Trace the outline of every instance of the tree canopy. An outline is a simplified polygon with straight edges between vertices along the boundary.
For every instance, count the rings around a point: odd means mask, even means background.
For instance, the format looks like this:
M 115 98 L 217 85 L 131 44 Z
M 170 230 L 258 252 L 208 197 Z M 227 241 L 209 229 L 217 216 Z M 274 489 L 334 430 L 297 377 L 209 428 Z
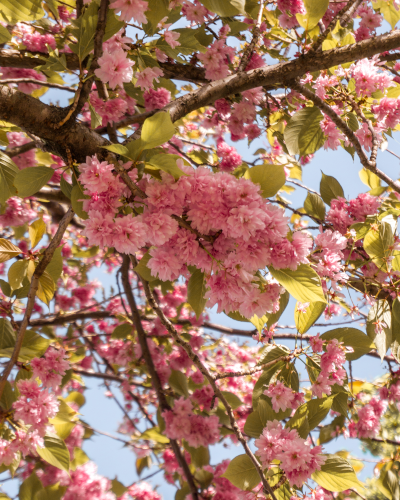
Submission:
M 175 500 L 399 499 L 400 311 L 400 240 L 396 226 L 400 211 L 400 183 L 378 159 L 378 149 L 399 157 L 387 147 L 400 129 L 400 0 L 385 0 L 2 0 L 0 7 L 0 197 L 0 438 L 1 498 L 10 498 L 6 480 L 19 480 L 19 500 L 160 500 L 152 467 L 176 488 Z M 90 378 L 101 381 L 111 405 L 117 403 L 122 415 L 114 431 L 135 457 L 139 481 L 124 483 L 96 472 L 96 457 L 86 455 L 84 442 L 100 431 L 82 418 L 80 408 L 92 397 L 85 384 Z M 323 172 L 314 155 L 319 149 L 347 154 L 349 170 L 359 160 L 365 190 L 352 199 L 336 178 Z M 361 482 L 362 459 L 333 445 L 340 436 L 356 439 L 376 458 L 373 476 Z M 382 377 L 373 381 L 354 378 L 352 367 L 373 357 L 382 360 Z M 217 460 L 214 450 L 220 445 L 237 444 L 233 459 Z M 211 308 L 236 321 L 236 329 L 210 321 Z M 321 178 L 318 191 L 302 183 L 305 166 Z M 295 206 L 289 196 L 297 189 L 308 193 L 303 206 Z M 113 286 L 97 281 L 98 269 L 107 271 Z M 280 318 L 290 310 L 293 325 L 283 325 Z M 67 93 L 71 97 L 66 107 L 56 100 Z

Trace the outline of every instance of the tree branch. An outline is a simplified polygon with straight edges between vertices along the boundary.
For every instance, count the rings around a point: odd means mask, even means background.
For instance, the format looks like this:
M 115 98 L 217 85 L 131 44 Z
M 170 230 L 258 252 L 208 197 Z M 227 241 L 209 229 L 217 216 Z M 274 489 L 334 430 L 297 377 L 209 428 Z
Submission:
M 382 171 L 377 168 L 375 159 L 377 157 L 371 154 L 371 160 L 369 160 L 360 143 L 356 135 L 326 102 L 304 86 L 297 82 L 292 82 L 288 85 L 293 89 L 297 91 L 310 100 L 325 114 L 329 117 L 346 136 L 352 144 L 355 149 L 358 156 L 363 167 L 372 172 L 385 182 L 397 192 L 400 193 L 400 183 L 392 179 Z
M 170 407 L 165 396 L 159 376 L 155 368 L 151 354 L 147 342 L 147 336 L 143 328 L 140 315 L 131 288 L 129 277 L 129 267 L 130 261 L 128 256 L 124 256 L 121 270 L 122 282 L 131 312 L 133 321 L 135 325 L 141 350 L 151 377 L 152 384 L 159 400 L 161 411 L 170 410 Z M 199 500 L 198 491 L 192 475 L 187 463 L 182 454 L 179 446 L 176 440 L 171 439 L 170 442 L 178 462 L 182 468 L 191 491 L 193 500 Z
M 74 93 L 76 92 L 76 88 L 71 87 L 60 84 L 52 83 L 45 81 L 38 80 L 33 78 L 14 78 L 16 79 L 11 78 L 11 79 L 0 80 L 0 85 L 16 84 L 23 83 L 29 83 L 47 87 L 52 88 L 63 90 Z
M 136 276 L 141 280 L 146 297 L 150 305 L 159 318 L 161 322 L 170 334 L 177 345 L 182 347 L 195 365 L 210 383 L 216 397 L 218 397 L 225 408 L 229 417 L 230 423 L 234 432 L 257 471 L 263 486 L 264 493 L 271 496 L 273 500 L 277 499 L 268 481 L 265 477 L 261 466 L 257 459 L 251 450 L 236 421 L 232 408 L 217 385 L 215 378 L 193 350 L 190 345 L 183 340 L 175 329 L 173 325 L 165 315 L 157 303 L 149 286 L 148 282 L 139 275 Z M 130 258 L 135 268 L 138 264 L 135 257 L 131 254 Z
M 15 346 L 9 362 L 4 370 L 0 380 L 0 399 L 1 399 L 7 379 L 14 365 L 17 361 L 22 345 L 26 329 L 29 323 L 30 317 L 33 311 L 37 291 L 39 287 L 39 279 L 43 274 L 47 266 L 50 262 L 56 249 L 60 244 L 63 236 L 68 226 L 74 215 L 72 208 L 70 208 L 61 222 L 54 237 L 44 252 L 42 258 L 38 264 L 32 276 L 25 313 L 17 335 Z

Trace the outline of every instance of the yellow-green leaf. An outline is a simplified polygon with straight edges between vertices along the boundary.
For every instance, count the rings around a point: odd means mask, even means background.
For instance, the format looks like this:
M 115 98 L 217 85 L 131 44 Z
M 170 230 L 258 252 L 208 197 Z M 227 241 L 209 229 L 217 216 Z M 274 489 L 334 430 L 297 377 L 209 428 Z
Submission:
M 349 489 L 362 487 L 362 483 L 358 479 L 353 468 L 348 461 L 343 458 L 336 455 L 328 455 L 324 465 L 321 466 L 321 470 L 313 473 L 312 478 L 317 484 L 329 491 L 336 492 L 341 492 Z
M 269 269 L 273 277 L 296 299 L 301 302 L 326 302 L 322 288 L 320 279 L 318 275 L 309 265 L 303 264 L 298 266 L 296 271 L 285 269 L 276 270 L 271 266 Z
M 170 114 L 167 112 L 159 112 L 154 115 L 146 119 L 142 128 L 141 140 L 143 144 L 143 149 L 151 149 L 161 145 L 170 140 L 175 133 L 175 128 L 171 120 Z
M 37 297 L 47 305 L 49 304 L 54 295 L 55 289 L 55 284 L 51 276 L 50 276 L 45 270 L 39 279 L 39 286 L 37 292 Z
M 46 231 L 46 225 L 43 220 L 42 218 L 36 220 L 28 227 L 29 235 L 31 243 L 31 249 L 35 248 L 38 243 L 39 243 Z
M 196 314 L 196 316 L 198 319 L 205 307 L 207 301 L 204 297 L 206 290 L 206 286 L 204 273 L 200 270 L 196 269 L 193 273 L 188 283 L 187 292 L 187 299 L 189 303 L 192 307 Z
M 45 447 L 43 448 L 38 447 L 37 451 L 40 457 L 48 463 L 54 466 L 59 469 L 69 472 L 70 462 L 70 455 L 68 450 L 63 440 L 57 436 L 53 435 L 46 435 L 44 438 L 44 443 Z
M 22 253 L 22 251 L 16 246 L 8 240 L 4 239 L 5 238 L 0 238 L 0 263 L 2 263 Z
M 247 170 L 244 177 L 252 180 L 252 183 L 259 184 L 262 192 L 262 196 L 266 198 L 274 196 L 282 187 L 286 183 L 286 178 L 283 166 L 280 165 L 265 164 L 261 165 L 257 165 Z
M 17 190 L 17 195 L 22 198 L 30 197 L 35 194 L 46 184 L 47 184 L 54 174 L 54 170 L 52 168 L 43 166 L 37 166 L 35 167 L 29 167 L 19 171 L 16 175 L 14 180 L 14 184 Z
M 26 275 L 29 261 L 24 259 L 23 260 L 19 260 L 13 263 L 10 267 L 8 271 L 8 281 L 13 291 L 22 287 L 22 283 Z
M 298 303 L 296 303 L 295 314 L 295 322 L 297 330 L 302 334 L 306 333 L 313 325 L 318 319 L 326 308 L 326 302 L 310 302 L 308 306 L 304 312 L 298 310 Z

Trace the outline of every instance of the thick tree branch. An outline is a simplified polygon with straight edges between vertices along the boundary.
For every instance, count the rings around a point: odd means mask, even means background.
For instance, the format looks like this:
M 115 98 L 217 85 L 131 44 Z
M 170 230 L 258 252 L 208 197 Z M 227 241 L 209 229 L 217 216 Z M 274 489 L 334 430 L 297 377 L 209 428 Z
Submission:
M 176 121 L 192 111 L 210 104 L 221 98 L 256 87 L 261 86 L 272 89 L 281 87 L 310 71 L 317 71 L 348 62 L 361 58 L 370 57 L 381 52 L 394 49 L 400 46 L 400 30 L 396 30 L 387 34 L 335 49 L 314 54 L 302 56 L 295 60 L 232 75 L 224 79 L 213 82 L 187 94 L 167 105 L 164 109 L 170 112 L 172 120 Z M 51 127 L 51 123 L 57 123 L 65 115 L 65 111 L 58 108 L 48 106 L 36 99 L 3 85 L 0 89 L 0 119 L 4 119 L 45 140 L 47 150 L 67 159 L 66 146 L 71 152 L 74 158 L 78 163 L 84 161 L 86 156 L 100 153 L 102 146 L 108 144 L 107 140 L 83 125 L 74 124 L 67 130 L 61 129 L 56 133 Z M 41 60 L 36 59 L 36 63 Z
M 21 51 L 10 49 L 0 49 L 0 66 L 8 67 L 34 69 L 38 66 L 42 65 L 47 56 L 42 53 L 37 53 L 26 51 Z M 205 78 L 205 69 L 203 68 L 185 64 L 165 62 L 159 64 L 164 73 L 164 77 L 172 79 L 186 81 L 194 83 L 207 83 L 210 81 Z M 65 53 L 67 68 L 71 71 L 76 71 L 80 69 L 79 60 L 76 54 L 70 53 Z M 93 66 L 95 70 L 97 68 Z
M 16 343 L 12 354 L 10 360 L 2 374 L 0 381 L 0 399 L 1 399 L 7 379 L 14 365 L 17 361 L 23 342 L 25 332 L 29 323 L 35 302 L 36 294 L 39 287 L 39 281 L 47 266 L 50 262 L 56 249 L 60 244 L 64 234 L 68 226 L 74 215 L 72 208 L 70 208 L 61 222 L 54 237 L 45 251 L 32 276 L 25 313 L 17 335 Z

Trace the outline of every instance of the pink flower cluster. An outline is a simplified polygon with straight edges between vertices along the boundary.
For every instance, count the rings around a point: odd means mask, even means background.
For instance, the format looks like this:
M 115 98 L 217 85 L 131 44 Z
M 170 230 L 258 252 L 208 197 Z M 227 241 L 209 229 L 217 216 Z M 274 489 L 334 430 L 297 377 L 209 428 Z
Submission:
M 116 48 L 110 52 L 107 50 L 104 51 L 102 56 L 98 59 L 99 68 L 95 70 L 95 74 L 102 82 L 107 83 L 111 89 L 115 89 L 117 86 L 123 88 L 123 83 L 131 82 L 133 75 L 132 67 L 135 63 L 127 57 L 126 52 L 121 48 Z
M 233 61 L 235 54 L 235 49 L 226 44 L 226 37 L 222 36 L 219 40 L 216 41 L 208 47 L 205 53 L 200 53 L 197 57 L 203 64 L 205 68 L 205 77 L 210 80 L 218 80 L 227 77 L 230 73 L 229 66 Z
M 364 222 L 367 216 L 376 214 L 381 204 L 381 200 L 378 198 L 367 193 L 362 193 L 355 198 L 355 199 L 348 201 L 340 197 L 331 201 L 331 207 L 326 216 L 326 220 L 332 224 L 336 230 L 343 234 L 345 234 L 350 226 L 356 222 Z
M 313 449 L 305 440 L 300 437 L 295 429 L 290 430 L 282 427 L 282 423 L 276 420 L 268 422 L 259 439 L 255 440 L 255 445 L 258 449 L 255 454 L 259 457 L 264 468 L 269 466 L 273 460 L 280 460 L 280 467 L 285 473 L 291 486 L 296 486 L 301 487 L 305 481 L 307 481 L 316 470 L 320 470 L 321 466 L 325 461 L 325 457 L 321 454 L 322 450 L 322 446 L 315 446 Z
M 181 398 L 175 401 L 173 410 L 166 410 L 161 414 L 165 420 L 166 428 L 165 433 L 171 439 L 185 439 L 191 447 L 207 446 L 218 442 L 220 437 L 219 428 L 219 420 L 217 416 L 204 417 L 193 413 L 192 403 L 187 399 Z
M 12 404 L 15 411 L 15 418 L 18 420 L 23 420 L 27 425 L 31 425 L 30 431 L 38 430 L 39 434 L 44 435 L 49 418 L 53 418 L 57 413 L 59 404 L 55 396 L 46 389 L 40 388 L 35 380 L 31 379 L 29 380 L 21 380 L 16 384 L 20 393 L 20 397 Z
M 281 27 L 286 29 L 290 29 L 298 25 L 296 14 L 305 14 L 306 11 L 302 0 L 278 0 L 277 5 L 278 9 L 282 12 L 278 19 Z
M 273 410 L 277 412 L 280 410 L 285 411 L 287 408 L 296 409 L 302 404 L 304 403 L 304 394 L 298 393 L 287 387 L 280 381 L 274 382 L 276 383 L 271 383 L 266 391 L 264 391 L 264 394 L 271 398 Z
M 393 85 L 393 76 L 384 71 L 376 64 L 378 61 L 378 55 L 371 60 L 367 59 L 363 59 L 352 65 L 350 69 L 351 74 L 355 81 L 356 91 L 358 96 L 369 96 L 378 90 L 385 92 L 386 89 Z
M 44 387 L 47 387 L 55 389 L 61 384 L 62 378 L 70 367 L 70 363 L 66 358 L 66 354 L 63 349 L 57 350 L 51 346 L 46 352 L 43 358 L 35 358 L 31 361 L 31 365 L 33 372 L 33 378 L 39 377 Z
M 144 482 L 140 482 L 129 487 L 128 492 L 131 497 L 135 500 L 162 500 L 162 498 L 148 483 Z
M 319 253 L 314 253 L 314 257 L 318 257 L 316 268 L 317 273 L 323 278 L 331 280 L 332 284 L 336 289 L 336 282 L 346 282 L 348 278 L 347 274 L 345 273 L 341 262 L 344 257 L 342 251 L 347 247 L 347 239 L 342 234 L 337 231 L 326 230 L 326 231 L 317 235 L 315 239 L 315 244 L 317 249 L 321 249 Z
M 110 4 L 110 8 L 114 9 L 118 12 L 120 12 L 120 19 L 128 23 L 133 19 L 135 22 L 140 23 L 147 24 L 147 19 L 144 12 L 148 9 L 148 2 L 144 0 L 113 0 Z
M 56 47 L 56 42 L 54 36 L 50 34 L 41 34 L 36 31 L 32 33 L 25 33 L 22 38 L 22 42 L 26 47 L 27 51 L 47 53 L 48 51 L 47 45 L 51 47 L 53 51 Z
M 372 438 L 376 436 L 380 429 L 380 420 L 387 407 L 387 402 L 376 398 L 372 398 L 369 403 L 358 410 L 358 422 L 351 421 L 349 425 L 350 437 L 368 438 Z
M 316 397 L 321 398 L 323 394 L 330 395 L 331 393 L 331 387 L 335 384 L 342 385 L 346 377 L 346 372 L 342 366 L 346 360 L 344 347 L 339 343 L 337 339 L 332 339 L 327 342 L 326 347 L 326 352 L 322 354 L 320 363 L 321 371 L 311 388 L 312 392 Z M 313 350 L 322 350 L 322 340 L 317 337 L 313 339 L 311 343 Z
M 89 219 L 83 232 L 93 244 L 101 247 L 114 246 L 120 253 L 134 253 L 147 244 L 157 246 L 149 251 L 152 258 L 147 264 L 153 275 L 164 281 L 173 280 L 186 273 L 186 265 L 192 265 L 207 273 L 207 283 L 210 289 L 206 296 L 211 307 L 218 302 L 219 311 L 231 312 L 237 310 L 247 317 L 277 310 L 282 289 L 279 285 L 267 280 L 261 281 L 253 275 L 259 269 L 271 265 L 278 269 L 287 268 L 295 270 L 300 263 L 308 263 L 307 257 L 313 241 L 303 232 L 296 232 L 288 239 L 287 220 L 282 210 L 265 201 L 260 194 L 258 186 L 243 177 L 239 179 L 227 173 L 212 173 L 209 169 L 201 167 L 194 171 L 191 167 L 185 167 L 180 159 L 179 164 L 186 174 L 176 181 L 169 174 L 161 173 L 162 181 L 146 176 L 138 183 L 147 196 L 145 210 L 138 216 L 128 215 L 115 217 L 115 213 L 122 204 L 119 197 L 127 190 L 118 177 L 113 174 L 113 166 L 88 157 L 86 163 L 80 166 L 81 173 L 80 180 L 91 199 L 84 202 L 84 208 L 89 212 Z M 205 240 L 200 243 L 193 232 L 179 227 L 177 222 L 171 215 L 186 216 L 192 227 L 205 235 L 216 235 L 215 240 L 212 244 Z M 136 181 L 137 169 L 128 172 L 132 180 Z M 214 261 L 222 263 L 215 267 Z M 129 169 L 130 163 L 124 166 Z

